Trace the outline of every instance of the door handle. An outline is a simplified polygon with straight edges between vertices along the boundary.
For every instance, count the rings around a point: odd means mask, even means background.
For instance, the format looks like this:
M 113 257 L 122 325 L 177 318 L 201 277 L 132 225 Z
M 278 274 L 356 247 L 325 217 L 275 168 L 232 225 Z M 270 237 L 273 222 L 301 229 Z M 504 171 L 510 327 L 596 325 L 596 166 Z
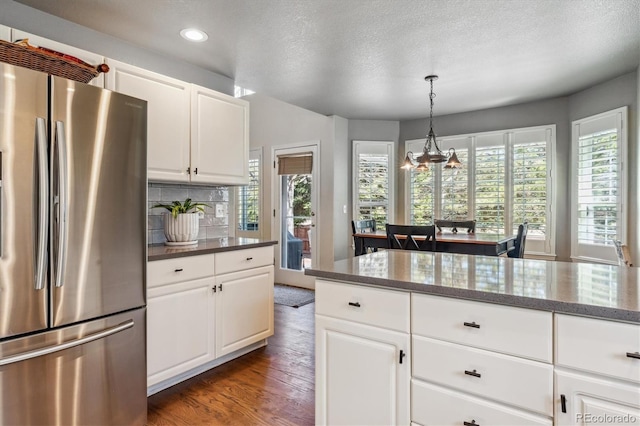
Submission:
M 358 308 L 361 307 L 360 303 L 358 302 L 348 302 L 348 304 L 349 306 L 358 307 Z
M 471 371 L 466 370 L 463 372 L 467 375 L 469 375 L 474 377 L 481 378 L 481 375 L 482 374 L 478 373 L 475 369 Z
M 627 357 L 636 359 L 640 359 L 640 352 L 630 353 L 632 352 L 627 352 L 626 355 Z
M 130 320 L 89 335 L 79 339 L 68 341 L 58 345 L 54 345 L 19 354 L 0 359 L 0 366 L 6 365 L 39 357 L 56 352 L 68 349 L 88 343 L 97 340 L 102 339 L 134 326 L 134 322 L 131 318 Z
M 468 322 L 463 322 L 463 324 L 464 326 L 479 329 L 480 327 L 480 325 L 475 323 L 475 321 L 470 323 Z
M 55 287 L 62 287 L 64 283 L 63 278 L 65 271 L 67 248 L 67 235 L 68 229 L 67 225 L 68 219 L 68 200 L 67 195 L 68 177 L 67 156 L 66 135 L 63 121 L 56 121 L 55 126 L 55 145 L 57 149 L 58 159 L 58 201 L 57 206 L 59 210 L 58 221 L 57 257 L 55 267 Z
M 403 359 L 406 355 L 406 353 L 402 350 L 400 350 L 399 355 L 399 363 L 401 364 L 403 363 Z
M 561 409 L 562 413 L 567 413 L 566 402 L 566 397 L 563 393 L 561 396 Z
M 34 286 L 36 290 L 42 290 L 45 286 L 47 263 L 47 231 L 49 227 L 49 214 L 48 210 L 49 196 L 48 160 L 47 147 L 46 126 L 45 119 L 38 117 L 36 120 L 36 138 L 38 161 L 39 187 L 38 192 L 38 221 L 37 252 L 35 279 Z
M 470 422 L 464 421 L 463 424 L 465 426 L 480 426 L 480 424 L 476 423 L 475 420 L 473 420 Z

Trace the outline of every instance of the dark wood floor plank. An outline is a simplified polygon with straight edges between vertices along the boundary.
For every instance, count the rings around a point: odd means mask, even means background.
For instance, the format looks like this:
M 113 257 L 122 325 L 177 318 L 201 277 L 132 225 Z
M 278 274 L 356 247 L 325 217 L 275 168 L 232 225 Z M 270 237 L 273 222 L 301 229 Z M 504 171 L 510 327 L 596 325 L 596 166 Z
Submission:
M 311 303 L 296 309 L 281 305 L 275 305 L 275 335 L 270 338 L 268 345 L 156 394 L 148 398 L 148 425 L 167 426 L 198 425 L 313 425 L 315 420 L 314 365 L 314 315 L 315 305 Z

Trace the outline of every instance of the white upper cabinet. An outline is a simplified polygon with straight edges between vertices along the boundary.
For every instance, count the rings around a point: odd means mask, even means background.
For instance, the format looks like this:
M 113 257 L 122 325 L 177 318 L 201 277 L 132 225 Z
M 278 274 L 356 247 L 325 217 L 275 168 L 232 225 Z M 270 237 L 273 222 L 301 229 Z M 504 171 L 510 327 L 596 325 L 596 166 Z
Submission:
M 11 35 L 12 42 L 19 39 L 28 39 L 29 44 L 34 46 L 46 48 L 59 52 L 73 56 L 93 66 L 96 66 L 105 62 L 105 58 L 103 56 L 48 39 L 19 30 L 13 29 Z M 105 83 L 105 74 L 99 73 L 97 77 L 93 78 L 89 84 L 95 86 L 103 88 Z M 4 38 L 4 33 L 2 28 L 0 28 L 0 38 Z
M 198 183 L 209 183 L 235 185 L 249 183 L 248 162 L 249 146 L 249 103 L 245 101 L 200 86 L 192 85 L 191 100 L 191 164 L 192 170 L 191 181 Z
M 9 41 L 11 41 L 11 29 L 8 27 L 1 25 L 0 26 L 0 40 Z
M 107 76 L 106 88 L 148 101 L 147 139 L 148 179 L 152 181 L 189 182 L 189 175 L 190 133 L 189 128 L 190 112 L 190 85 L 184 82 L 117 61 L 108 59 L 107 63 L 111 69 Z

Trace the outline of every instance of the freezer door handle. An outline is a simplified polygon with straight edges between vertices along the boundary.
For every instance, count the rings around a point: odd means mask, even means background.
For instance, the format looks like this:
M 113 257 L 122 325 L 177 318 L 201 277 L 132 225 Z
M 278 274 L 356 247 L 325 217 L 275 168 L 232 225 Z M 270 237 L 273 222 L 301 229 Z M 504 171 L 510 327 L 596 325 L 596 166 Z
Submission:
M 134 321 L 131 319 L 119 324 L 91 334 L 76 340 L 72 340 L 58 345 L 54 345 L 23 353 L 0 359 L 0 367 L 6 365 L 39 357 L 78 346 L 86 344 L 93 341 L 102 339 L 130 328 L 134 326 Z
M 36 120 L 36 145 L 38 160 L 38 172 L 39 176 L 38 183 L 39 187 L 37 192 L 38 196 L 38 231 L 36 247 L 37 252 L 35 276 L 35 282 L 34 286 L 36 290 L 42 290 L 45 286 L 47 263 L 47 232 L 49 225 L 48 206 L 49 194 L 48 166 L 47 161 L 48 157 L 47 150 L 46 123 L 44 118 L 38 117 Z
M 57 149 L 58 167 L 58 193 L 55 197 L 54 204 L 56 205 L 57 213 L 58 230 L 57 239 L 57 257 L 55 265 L 55 286 L 60 288 L 64 284 L 63 279 L 65 271 L 67 248 L 68 216 L 68 198 L 67 194 L 68 182 L 67 151 L 64 122 L 60 121 L 55 121 L 55 148 Z

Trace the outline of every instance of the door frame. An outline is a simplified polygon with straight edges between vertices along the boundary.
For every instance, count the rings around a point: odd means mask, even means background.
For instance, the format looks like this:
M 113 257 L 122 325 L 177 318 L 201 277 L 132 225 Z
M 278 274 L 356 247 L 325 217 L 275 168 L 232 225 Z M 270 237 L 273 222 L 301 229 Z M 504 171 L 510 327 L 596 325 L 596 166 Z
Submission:
M 313 233 L 315 237 L 310 241 L 311 259 L 311 265 L 317 267 L 320 261 L 319 248 L 320 222 L 320 212 L 318 208 L 319 198 L 320 170 L 320 141 L 316 140 L 287 145 L 275 146 L 271 149 L 272 170 L 271 203 L 273 211 L 271 229 L 271 238 L 279 242 L 275 255 L 275 282 L 290 285 L 312 289 L 315 289 L 315 278 L 304 274 L 304 269 L 300 271 L 295 271 L 281 268 L 281 243 L 280 238 L 282 230 L 280 178 L 277 172 L 277 156 L 282 155 L 302 154 L 312 152 L 312 174 L 311 209 L 315 214 Z

